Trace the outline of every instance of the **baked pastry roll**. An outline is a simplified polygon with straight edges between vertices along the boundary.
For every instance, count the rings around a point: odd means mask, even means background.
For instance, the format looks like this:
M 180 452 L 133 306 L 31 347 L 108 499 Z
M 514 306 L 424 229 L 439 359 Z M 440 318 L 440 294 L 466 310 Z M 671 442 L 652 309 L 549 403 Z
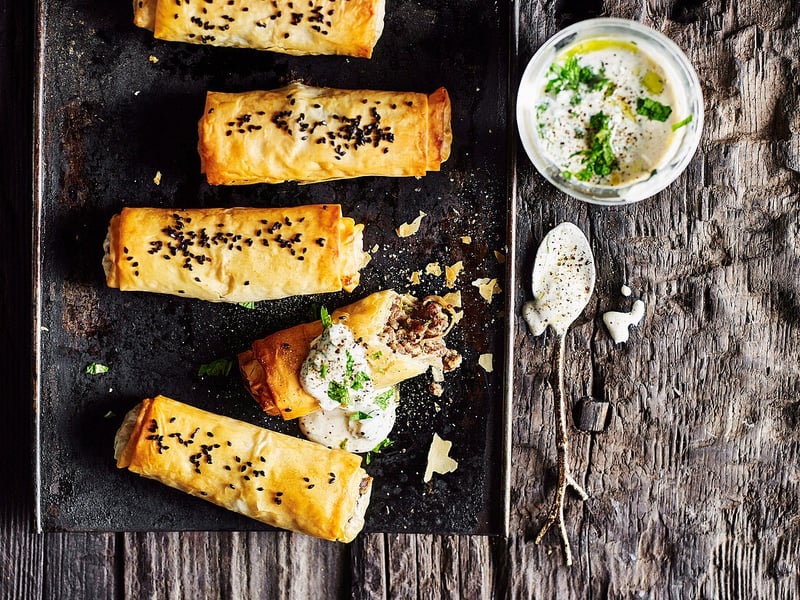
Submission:
M 299 55 L 336 54 L 369 58 L 382 32 L 385 9 L 385 0 L 315 0 L 311 2 L 279 0 L 133 0 L 134 25 L 153 31 L 156 38 L 164 40 L 218 46 L 243 47 Z
M 383 290 L 332 312 L 333 322 L 344 323 L 350 328 L 356 341 L 364 347 L 370 369 L 370 375 L 375 389 L 387 388 L 425 372 L 432 367 L 445 373 L 460 366 L 461 356 L 455 351 L 446 347 L 444 337 L 461 316 L 457 309 L 461 299 L 457 293 L 447 297 L 429 296 L 421 300 L 389 290 Z M 253 342 L 252 347 L 239 355 L 239 365 L 246 387 L 265 412 L 288 419 L 301 417 L 320 409 L 319 402 L 303 388 L 300 376 L 301 369 L 313 342 L 324 330 L 320 320 L 283 330 Z
M 359 271 L 370 259 L 363 249 L 362 234 L 363 226 L 342 215 L 341 207 L 335 203 L 284 208 L 187 209 L 125 208 L 111 219 L 105 244 L 104 268 L 108 286 L 125 291 L 149 291 L 213 301 L 244 302 L 343 290 L 351 291 L 359 284 Z
M 361 90 L 347 90 L 311 87 L 295 82 L 281 89 L 240 93 L 207 92 L 204 114 L 199 123 L 199 151 L 202 171 L 209 183 L 230 185 L 295 181 L 307 183 L 366 176 L 423 176 L 429 171 L 437 171 L 449 156 L 452 139 L 450 99 L 443 87 L 431 94 Z
M 344 450 L 334 449 L 198 409 L 163 396 L 143 401 L 128 413 L 115 438 L 115 458 L 118 466 L 269 525 L 330 540 L 350 542 L 362 529 L 371 491 L 371 479 L 361 467 L 361 458 Z

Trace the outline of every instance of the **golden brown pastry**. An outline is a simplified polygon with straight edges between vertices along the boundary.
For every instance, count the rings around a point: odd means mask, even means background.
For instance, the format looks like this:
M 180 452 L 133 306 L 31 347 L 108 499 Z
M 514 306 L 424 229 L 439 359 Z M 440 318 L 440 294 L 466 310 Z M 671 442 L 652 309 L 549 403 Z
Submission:
M 430 95 L 418 93 L 331 89 L 311 87 L 295 82 L 281 89 L 240 93 L 208 92 L 203 116 L 199 123 L 199 151 L 202 171 L 211 185 L 230 185 L 295 181 L 306 183 L 366 176 L 423 176 L 428 171 L 437 171 L 449 156 L 452 139 L 450 102 L 446 89 L 440 88 Z
M 362 247 L 362 225 L 342 216 L 341 206 L 334 204 L 283 208 L 178 209 L 126 208 L 111 219 L 105 246 L 104 267 L 108 286 L 126 291 L 149 291 L 213 301 L 242 302 L 281 298 L 294 295 L 353 290 L 359 283 L 359 270 L 370 260 Z
M 115 458 L 118 466 L 270 525 L 330 540 L 350 542 L 362 529 L 371 491 L 371 479 L 361 467 L 361 457 L 339 449 L 334 449 L 201 410 L 163 396 L 145 400 L 128 413 L 115 438 Z
M 385 8 L 385 0 L 315 0 L 310 2 L 279 0 L 133 0 L 134 25 L 153 31 L 156 38 L 165 40 L 217 46 L 244 47 L 296 55 L 337 54 L 369 58 L 378 39 L 382 33 Z
M 331 314 L 334 322 L 345 323 L 352 331 L 354 337 L 365 349 L 375 389 L 386 388 L 425 372 L 431 367 L 447 372 L 460 366 L 461 357 L 456 351 L 447 348 L 444 338 L 459 316 L 452 298 L 429 296 L 420 301 L 409 295 L 402 295 L 392 290 L 383 290 L 335 311 Z M 314 339 L 322 333 L 324 327 L 319 320 L 283 330 L 254 342 L 251 349 L 239 354 L 239 365 L 246 387 L 265 412 L 288 419 L 301 417 L 320 409 L 318 401 L 304 390 L 299 374 Z

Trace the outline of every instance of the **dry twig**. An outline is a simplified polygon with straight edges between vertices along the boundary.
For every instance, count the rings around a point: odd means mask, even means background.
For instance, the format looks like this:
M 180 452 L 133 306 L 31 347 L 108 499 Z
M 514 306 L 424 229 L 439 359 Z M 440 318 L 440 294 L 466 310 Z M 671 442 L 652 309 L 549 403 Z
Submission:
M 564 507 L 565 495 L 568 488 L 573 488 L 583 501 L 588 500 L 588 495 L 572 476 L 569 464 L 569 442 L 567 432 L 564 364 L 565 360 L 565 335 L 560 333 L 557 337 L 558 341 L 558 390 L 555 409 L 558 480 L 553 503 L 548 514 L 547 519 L 535 539 L 535 543 L 539 544 L 546 533 L 553 524 L 557 524 L 561 539 L 567 567 L 572 565 L 572 554 L 564 518 Z

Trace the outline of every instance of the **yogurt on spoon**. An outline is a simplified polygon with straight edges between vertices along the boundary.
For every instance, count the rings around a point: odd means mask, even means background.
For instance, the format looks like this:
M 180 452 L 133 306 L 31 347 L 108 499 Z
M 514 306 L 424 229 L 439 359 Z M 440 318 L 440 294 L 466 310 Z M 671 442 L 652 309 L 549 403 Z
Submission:
M 583 311 L 591 296 L 595 283 L 596 273 L 592 251 L 585 236 L 579 228 L 571 223 L 565 222 L 549 231 L 539 246 L 532 275 L 533 300 L 525 303 L 522 310 L 523 316 L 534 336 L 541 335 L 549 325 L 558 336 L 564 336 L 570 326 Z
M 572 556 L 564 518 L 564 502 L 567 489 L 571 486 L 584 501 L 589 497 L 571 474 L 566 414 L 565 369 L 565 337 L 569 327 L 584 309 L 592 294 L 596 276 L 593 256 L 588 241 L 579 228 L 571 223 L 562 223 L 549 232 L 539 246 L 532 275 L 533 299 L 523 305 L 523 316 L 534 335 L 541 335 L 549 325 L 555 332 L 558 346 L 558 391 L 555 397 L 555 413 L 558 483 L 547 519 L 534 540 L 539 544 L 547 532 L 555 523 L 560 534 L 565 555 L 565 561 L 568 566 L 572 564 Z

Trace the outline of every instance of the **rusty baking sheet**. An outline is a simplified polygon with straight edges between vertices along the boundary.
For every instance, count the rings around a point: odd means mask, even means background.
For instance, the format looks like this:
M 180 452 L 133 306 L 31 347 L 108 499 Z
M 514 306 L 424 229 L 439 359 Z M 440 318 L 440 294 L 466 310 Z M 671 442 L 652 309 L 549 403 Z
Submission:
M 45 530 L 251 530 L 265 526 L 114 467 L 112 439 L 124 414 L 141 399 L 159 393 L 216 412 L 299 436 L 296 426 L 262 414 L 234 372 L 228 377 L 198 377 L 198 366 L 218 358 L 235 356 L 255 338 L 312 318 L 320 303 L 333 308 L 388 286 L 420 295 L 448 292 L 443 277 L 424 273 L 427 263 L 465 263 L 456 285 L 463 293 L 466 315 L 449 340 L 464 356 L 464 366 L 447 377 L 442 398 L 429 394 L 430 374 L 401 385 L 402 403 L 392 445 L 365 466 L 375 480 L 365 531 L 502 534 L 507 518 L 507 426 L 504 416 L 505 294 L 488 304 L 471 283 L 478 278 L 497 278 L 504 287 L 505 266 L 495 255 L 511 248 L 507 226 L 509 188 L 507 112 L 509 4 L 460 0 L 427 4 L 404 0 L 389 1 L 384 31 L 371 60 L 336 57 L 291 57 L 258 51 L 204 47 L 161 42 L 131 24 L 130 2 L 100 3 L 79 0 L 40 0 L 38 28 L 37 162 L 35 292 L 36 387 L 35 409 L 38 527 Z M 109 218 L 124 206 L 192 207 L 287 206 L 314 202 L 342 203 L 346 215 L 366 224 L 365 247 L 374 250 L 356 292 L 257 303 L 255 309 L 165 296 L 121 292 L 106 288 L 101 267 L 102 245 Z M 454 152 L 441 171 L 416 180 L 369 178 L 303 186 L 293 184 L 211 188 L 200 175 L 195 132 L 207 89 L 234 91 L 277 88 L 293 80 L 323 86 L 430 92 L 444 84 L 453 99 Z M 432 433 L 452 441 L 458 470 L 422 483 Z M 415 218 L 421 210 L 427 214 L 418 235 L 399 239 L 394 228 Z M 480 354 L 494 354 L 494 372 L 487 372 L 477 364 Z M 89 375 L 84 369 L 94 361 L 109 366 L 107 374 Z M 422 270 L 421 284 L 410 284 L 410 274 Z

